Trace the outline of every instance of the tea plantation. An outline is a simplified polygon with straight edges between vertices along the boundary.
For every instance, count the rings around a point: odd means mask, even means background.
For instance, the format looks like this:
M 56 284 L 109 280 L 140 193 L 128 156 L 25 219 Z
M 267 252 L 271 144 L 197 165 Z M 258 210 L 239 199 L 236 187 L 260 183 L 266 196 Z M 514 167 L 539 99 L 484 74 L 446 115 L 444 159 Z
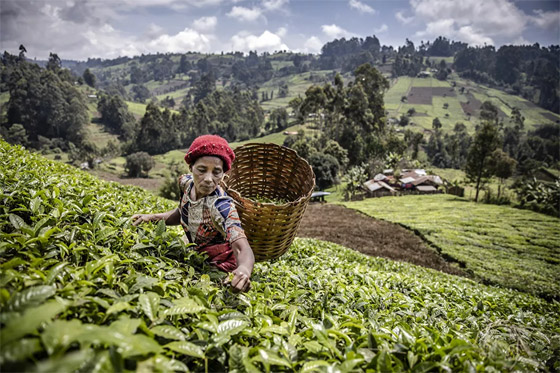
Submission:
M 550 299 L 560 300 L 560 219 L 531 211 L 504 206 L 479 203 L 475 203 L 466 199 L 446 194 L 435 195 L 371 198 L 364 201 L 344 203 L 348 207 L 353 208 L 373 217 L 397 223 L 422 235 L 425 241 L 436 247 L 444 254 L 460 262 L 476 278 L 483 282 L 521 290 Z
M 104 182 L 64 164 L 51 161 L 0 141 L 0 181 L 2 189 L 0 218 L 0 317 L 0 371 L 85 372 L 165 371 L 240 372 L 296 371 L 301 372 L 398 371 L 558 371 L 560 367 L 560 305 L 519 291 L 482 285 L 476 282 L 403 263 L 369 257 L 336 245 L 318 241 L 298 239 L 288 253 L 279 260 L 256 264 L 251 291 L 236 295 L 220 283 L 225 275 L 211 270 L 183 244 L 178 230 L 166 228 L 162 224 L 137 228 L 130 225 L 130 216 L 135 212 L 163 210 L 176 206 L 175 202 L 160 199 L 140 189 Z

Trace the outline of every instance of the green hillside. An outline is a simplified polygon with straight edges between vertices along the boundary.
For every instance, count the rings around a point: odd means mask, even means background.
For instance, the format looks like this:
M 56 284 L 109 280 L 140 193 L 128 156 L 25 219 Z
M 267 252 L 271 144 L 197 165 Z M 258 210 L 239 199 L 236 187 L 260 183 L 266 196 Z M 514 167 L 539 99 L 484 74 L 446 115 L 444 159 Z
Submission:
M 506 206 L 479 204 L 452 195 L 440 194 L 441 195 L 373 198 L 358 202 L 345 203 L 346 206 L 363 212 L 373 217 L 397 223 L 417 232 L 428 242 L 439 249 L 445 255 L 458 261 L 480 281 L 516 289 L 551 298 L 560 299 L 560 246 L 558 242 L 560 235 L 560 220 L 554 217 Z
M 525 125 L 527 129 L 532 129 L 537 125 L 559 121 L 560 116 L 537 106 L 522 98 L 466 80 L 460 79 L 453 74 L 447 81 L 441 81 L 432 77 L 417 78 L 405 77 L 399 77 L 393 80 L 391 88 L 386 92 L 384 98 L 385 106 L 390 118 L 399 118 L 414 107 L 415 113 L 411 118 L 410 129 L 425 130 L 432 130 L 432 122 L 436 117 L 440 119 L 443 131 L 450 132 L 457 121 L 465 124 L 470 132 L 474 133 L 475 126 L 479 121 L 479 107 L 485 101 L 490 101 L 498 108 L 500 116 L 505 119 L 510 116 L 513 108 L 518 108 L 525 119 Z M 402 101 L 404 95 L 407 99 Z
M 2 218 L 0 222 L 1 336 L 0 368 L 4 371 L 180 371 L 402 371 L 555 371 L 560 367 L 556 353 L 560 345 L 559 305 L 517 291 L 486 286 L 472 281 L 407 264 L 369 257 L 337 245 L 298 238 L 286 255 L 276 261 L 256 264 L 251 290 L 245 294 L 233 294 L 220 283 L 225 275 L 212 271 L 184 246 L 177 229 L 166 229 L 163 224 L 134 228 L 129 221 L 134 212 L 160 211 L 175 207 L 176 203 L 158 198 L 142 189 L 104 182 L 64 164 L 51 161 L 0 141 L 2 193 Z

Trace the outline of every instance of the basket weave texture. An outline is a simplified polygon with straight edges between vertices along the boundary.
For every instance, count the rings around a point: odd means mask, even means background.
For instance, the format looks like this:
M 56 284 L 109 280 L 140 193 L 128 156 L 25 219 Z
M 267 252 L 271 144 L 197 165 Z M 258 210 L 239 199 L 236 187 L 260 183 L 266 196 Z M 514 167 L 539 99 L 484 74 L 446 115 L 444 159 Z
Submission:
M 274 144 L 250 143 L 235 149 L 235 160 L 224 183 L 226 191 L 233 199 L 241 220 L 242 225 L 257 261 L 271 260 L 279 257 L 287 251 L 294 239 L 315 185 L 315 176 L 309 164 L 294 151 L 288 148 Z M 283 200 L 284 204 L 264 203 L 256 200 L 261 199 Z

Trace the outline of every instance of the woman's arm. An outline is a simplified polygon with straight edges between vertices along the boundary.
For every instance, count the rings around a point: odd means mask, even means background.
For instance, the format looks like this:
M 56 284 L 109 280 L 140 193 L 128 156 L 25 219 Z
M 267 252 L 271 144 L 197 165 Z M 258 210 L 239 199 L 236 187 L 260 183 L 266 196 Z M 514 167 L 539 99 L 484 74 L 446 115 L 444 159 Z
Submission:
M 176 225 L 180 224 L 180 212 L 178 207 L 174 209 L 163 213 L 151 214 L 136 214 L 132 216 L 132 222 L 134 226 L 136 226 L 144 222 L 153 222 L 161 220 L 165 221 L 166 225 Z
M 233 242 L 232 246 L 233 252 L 239 266 L 233 271 L 234 277 L 231 282 L 231 286 L 238 291 L 248 291 L 250 288 L 250 280 L 255 260 L 253 252 L 246 238 L 240 238 Z

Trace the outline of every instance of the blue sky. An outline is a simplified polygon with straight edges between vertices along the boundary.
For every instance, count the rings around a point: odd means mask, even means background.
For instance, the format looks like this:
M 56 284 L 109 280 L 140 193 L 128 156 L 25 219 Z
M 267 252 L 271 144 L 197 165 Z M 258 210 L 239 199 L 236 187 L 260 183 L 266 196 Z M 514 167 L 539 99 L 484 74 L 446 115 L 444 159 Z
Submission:
M 544 46 L 560 43 L 560 1 L 464 0 L 264 0 L 256 1 L 220 0 L 0 0 L 0 48 L 16 54 L 20 44 L 24 44 L 30 57 L 45 59 L 50 52 L 56 52 L 61 58 L 85 60 L 89 57 L 110 58 L 160 52 L 219 52 L 256 50 L 260 53 L 287 50 L 318 54 L 322 45 L 337 38 L 377 36 L 383 45 L 402 46 L 408 38 L 417 44 L 441 36 L 475 45 L 532 44 L 537 42 Z

